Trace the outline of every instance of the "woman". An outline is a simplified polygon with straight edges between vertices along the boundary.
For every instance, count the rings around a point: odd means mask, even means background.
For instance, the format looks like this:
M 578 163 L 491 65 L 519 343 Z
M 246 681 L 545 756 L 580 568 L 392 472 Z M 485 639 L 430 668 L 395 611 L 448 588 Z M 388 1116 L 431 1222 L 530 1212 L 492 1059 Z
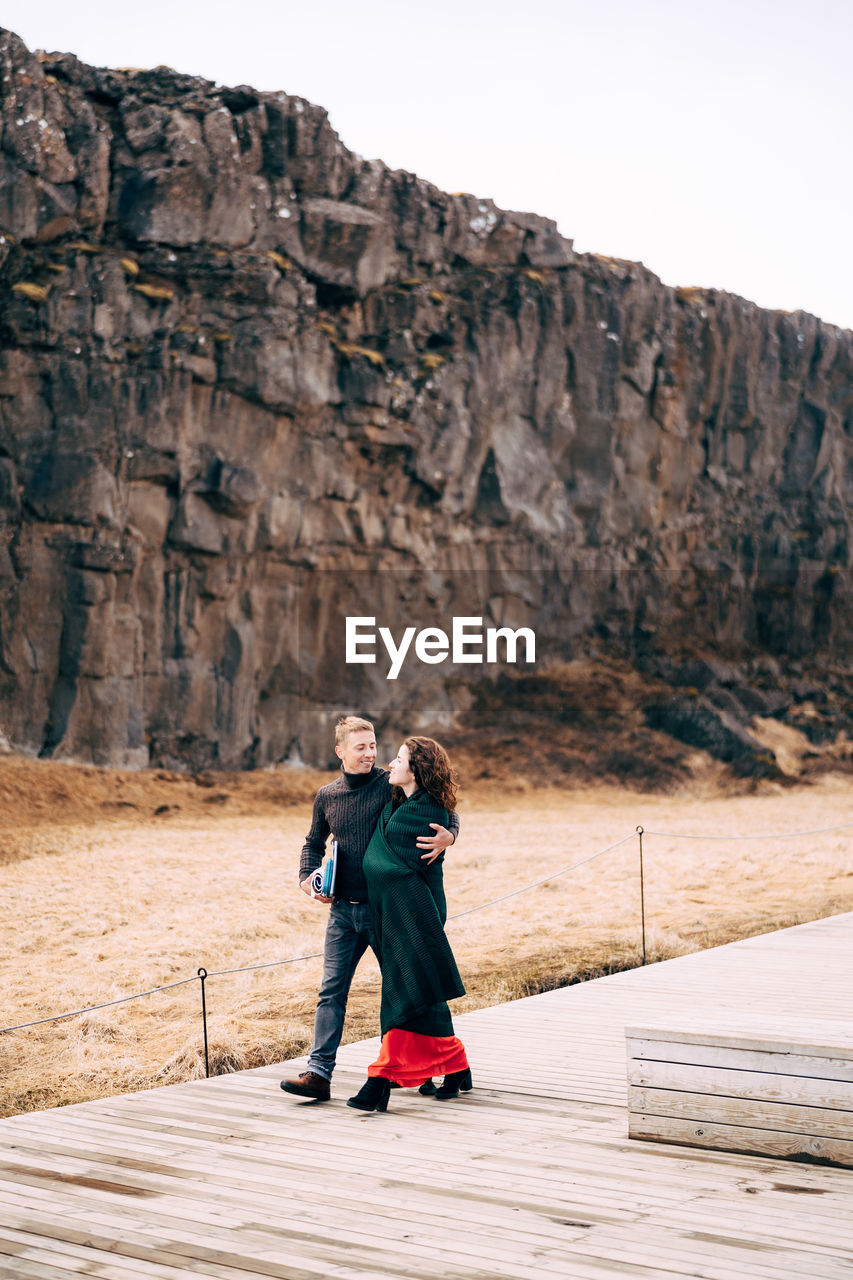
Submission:
M 434 1097 L 444 1101 L 472 1088 L 471 1073 L 463 1045 L 454 1034 L 447 1001 L 465 993 L 444 928 L 446 910 L 441 863 L 444 855 L 427 863 L 415 843 L 432 821 L 446 827 L 449 811 L 455 807 L 456 783 L 446 751 L 433 739 L 415 736 L 407 738 L 390 767 L 392 798 L 384 808 L 363 861 L 374 928 L 374 946 L 382 973 L 381 1021 L 382 1043 L 378 1059 L 368 1068 L 368 1080 L 347 1105 L 365 1110 L 386 1110 L 392 1083 L 404 1087 L 419 1085 L 433 1075 L 445 1075 Z

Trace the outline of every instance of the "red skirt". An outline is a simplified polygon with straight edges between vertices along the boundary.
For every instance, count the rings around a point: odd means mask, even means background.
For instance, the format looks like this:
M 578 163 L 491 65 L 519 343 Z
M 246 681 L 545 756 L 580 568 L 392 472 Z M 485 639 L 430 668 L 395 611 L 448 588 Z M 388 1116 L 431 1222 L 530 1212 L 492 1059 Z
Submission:
M 398 1029 L 391 1029 L 383 1036 L 379 1055 L 376 1061 L 368 1067 L 368 1077 L 384 1077 L 403 1087 L 416 1087 L 432 1076 L 442 1076 L 465 1070 L 469 1066 L 463 1043 L 455 1036 L 434 1037 Z

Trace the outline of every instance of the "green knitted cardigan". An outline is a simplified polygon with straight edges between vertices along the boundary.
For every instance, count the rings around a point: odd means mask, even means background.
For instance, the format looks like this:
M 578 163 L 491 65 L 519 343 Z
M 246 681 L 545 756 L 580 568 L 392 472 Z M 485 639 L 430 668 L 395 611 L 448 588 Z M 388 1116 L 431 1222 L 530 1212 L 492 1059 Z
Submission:
M 385 806 L 365 854 L 363 865 L 368 887 L 368 899 L 374 926 L 374 946 L 382 973 L 381 1034 L 395 1027 L 435 1037 L 454 1034 L 447 1001 L 466 993 L 445 933 L 446 903 L 443 887 L 442 857 L 427 865 L 415 844 L 419 835 L 432 834 L 431 821 L 446 827 L 449 813 L 420 789 L 395 809 L 391 801 Z

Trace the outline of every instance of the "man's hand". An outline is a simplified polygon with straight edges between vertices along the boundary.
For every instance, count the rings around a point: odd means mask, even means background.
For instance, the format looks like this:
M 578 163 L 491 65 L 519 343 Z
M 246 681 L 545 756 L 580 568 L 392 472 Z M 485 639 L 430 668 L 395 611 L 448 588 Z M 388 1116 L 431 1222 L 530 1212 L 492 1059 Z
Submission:
M 422 854 L 422 859 L 429 865 L 441 855 L 445 849 L 454 843 L 453 834 L 446 828 L 434 822 L 429 824 L 437 833 L 433 836 L 418 836 L 416 843 L 417 849 L 425 849 L 430 851 Z
M 313 900 L 325 903 L 333 903 L 333 898 L 313 893 L 311 887 L 311 877 L 308 876 L 300 882 L 300 888 Z

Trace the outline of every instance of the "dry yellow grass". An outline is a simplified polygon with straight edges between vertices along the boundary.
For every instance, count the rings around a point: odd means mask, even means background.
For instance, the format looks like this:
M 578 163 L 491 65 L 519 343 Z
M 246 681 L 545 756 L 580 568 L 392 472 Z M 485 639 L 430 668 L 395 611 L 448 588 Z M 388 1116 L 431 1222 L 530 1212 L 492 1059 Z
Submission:
M 0 992 L 2 1025 L 35 1020 L 194 976 L 199 966 L 219 970 L 319 952 L 327 912 L 296 889 L 298 854 L 308 825 L 312 792 L 328 775 L 297 771 L 234 777 L 120 774 L 8 759 L 0 762 L 0 845 L 5 855 Z M 680 840 L 649 834 L 644 839 L 649 956 L 658 958 L 853 907 L 853 829 L 784 841 L 771 834 L 853 823 L 853 780 L 829 774 L 811 786 L 728 797 L 694 787 L 694 794 L 643 796 L 605 787 L 572 792 L 514 784 L 470 790 L 461 806 L 463 835 L 447 860 L 446 881 L 451 913 L 465 910 L 587 857 L 633 831 L 680 831 L 723 836 L 719 841 Z M 449 924 L 448 929 L 470 992 L 456 1010 L 492 1003 L 639 960 L 638 842 L 634 840 L 552 882 Z M 204 1074 L 198 981 L 73 1019 L 0 1036 L 0 1115 L 139 1088 Z M 214 976 L 207 981 L 212 1063 L 217 1071 L 281 1060 L 307 1048 L 321 961 L 314 959 L 249 973 Z M 356 976 L 347 1029 L 349 1039 L 375 1033 L 379 989 L 376 965 L 368 956 Z

